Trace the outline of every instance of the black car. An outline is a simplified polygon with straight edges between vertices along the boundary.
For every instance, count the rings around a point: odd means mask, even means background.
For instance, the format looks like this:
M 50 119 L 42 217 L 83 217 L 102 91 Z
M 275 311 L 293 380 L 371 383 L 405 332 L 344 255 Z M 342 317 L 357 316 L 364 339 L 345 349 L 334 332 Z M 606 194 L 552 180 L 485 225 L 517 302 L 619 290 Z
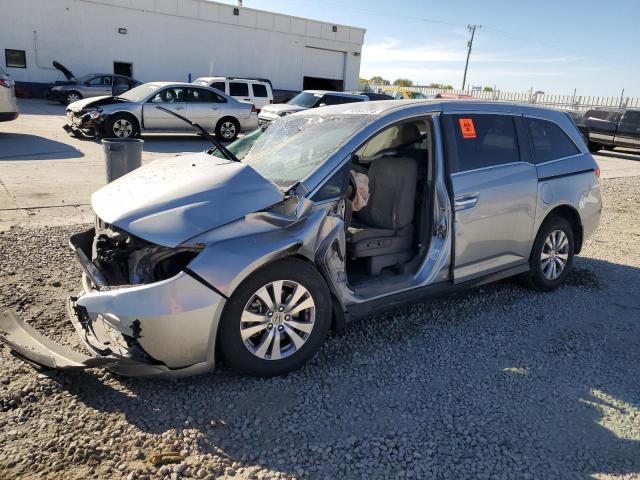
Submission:
M 619 147 L 635 148 L 640 149 L 640 109 L 615 109 L 599 108 L 589 110 L 585 112 L 581 119 L 576 120 L 576 124 L 588 143 L 590 151 L 594 152 L 603 148 L 608 149 Z
M 64 74 L 66 81 L 58 81 L 50 85 L 45 94 L 46 97 L 60 102 L 66 105 L 85 98 L 101 96 L 117 96 L 141 84 L 136 80 L 126 76 L 108 73 L 94 73 L 77 77 L 68 69 L 63 65 L 54 60 L 53 66 Z

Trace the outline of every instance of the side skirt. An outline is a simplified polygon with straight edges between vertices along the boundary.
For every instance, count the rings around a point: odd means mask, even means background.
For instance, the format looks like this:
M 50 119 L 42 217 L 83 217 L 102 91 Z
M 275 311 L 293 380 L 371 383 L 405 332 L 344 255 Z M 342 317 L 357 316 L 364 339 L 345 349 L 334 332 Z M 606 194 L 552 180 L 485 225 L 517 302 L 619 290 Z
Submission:
M 521 265 L 497 272 L 464 282 L 455 285 L 450 282 L 441 282 L 436 284 L 419 287 L 356 304 L 350 305 L 347 308 L 348 319 L 351 320 L 398 308 L 405 305 L 419 302 L 427 299 L 454 293 L 460 291 L 507 278 L 529 271 L 529 265 L 526 263 Z

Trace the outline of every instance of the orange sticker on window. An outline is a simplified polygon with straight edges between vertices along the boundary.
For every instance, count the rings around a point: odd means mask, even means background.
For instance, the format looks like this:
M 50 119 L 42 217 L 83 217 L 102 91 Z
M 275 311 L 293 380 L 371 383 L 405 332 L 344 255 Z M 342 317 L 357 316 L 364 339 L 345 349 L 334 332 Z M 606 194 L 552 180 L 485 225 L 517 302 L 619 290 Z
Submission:
M 464 118 L 459 119 L 460 128 L 463 138 L 467 139 L 476 138 L 476 134 L 474 125 L 472 119 Z

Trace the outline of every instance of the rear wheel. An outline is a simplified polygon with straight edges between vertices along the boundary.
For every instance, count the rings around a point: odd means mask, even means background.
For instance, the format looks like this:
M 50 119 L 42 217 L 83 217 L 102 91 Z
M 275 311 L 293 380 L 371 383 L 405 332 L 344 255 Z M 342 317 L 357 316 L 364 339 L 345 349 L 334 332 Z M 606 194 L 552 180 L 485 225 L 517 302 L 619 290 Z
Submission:
M 65 94 L 64 99 L 64 103 L 67 105 L 80 100 L 84 97 L 78 92 L 74 91 L 70 91 Z
M 240 126 L 238 121 L 233 118 L 228 117 L 220 120 L 216 126 L 215 133 L 217 138 L 223 141 L 231 141 L 235 140 L 240 132 Z
M 524 277 L 525 282 L 532 288 L 542 291 L 551 291 L 558 287 L 564 280 L 572 265 L 574 254 L 575 244 L 573 228 L 567 220 L 558 216 L 552 216 L 546 220 L 540 229 L 534 243 L 530 260 L 530 270 Z
M 131 116 L 123 114 L 114 114 L 106 123 L 105 136 L 108 138 L 131 138 L 137 136 L 139 132 L 138 124 Z
M 220 328 L 220 344 L 224 357 L 231 366 L 250 375 L 268 377 L 283 374 L 299 368 L 315 354 L 322 344 L 330 327 L 331 313 L 331 301 L 329 292 L 323 278 L 313 266 L 301 260 L 292 258 L 277 261 L 256 272 L 239 286 L 229 300 L 224 312 Z

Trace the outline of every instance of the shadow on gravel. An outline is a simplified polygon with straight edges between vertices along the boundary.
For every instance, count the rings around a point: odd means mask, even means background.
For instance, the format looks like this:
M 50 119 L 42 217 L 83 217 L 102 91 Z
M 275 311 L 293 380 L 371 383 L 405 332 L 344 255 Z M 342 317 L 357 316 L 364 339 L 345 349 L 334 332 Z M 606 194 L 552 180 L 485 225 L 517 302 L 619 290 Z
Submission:
M 54 160 L 80 158 L 84 156 L 82 152 L 70 145 L 43 137 L 35 135 L 14 133 L 0 132 L 0 162 L 7 161 L 48 160 Z
M 509 280 L 486 286 L 449 298 L 434 300 L 347 325 L 346 331 L 328 340 L 321 353 L 301 371 L 275 380 L 247 378 L 223 368 L 214 374 L 173 382 L 127 379 L 117 380 L 129 393 L 117 391 L 90 374 L 75 376 L 71 386 L 61 383 L 72 395 L 98 411 L 123 413 L 128 422 L 145 432 L 156 434 L 172 429 L 196 428 L 202 434 L 201 451 L 221 453 L 242 464 L 259 464 L 276 471 L 316 478 L 388 478 L 411 470 L 415 477 L 477 478 L 480 474 L 504 474 L 522 478 L 586 478 L 595 474 L 640 474 L 640 299 L 637 294 L 640 269 L 581 257 L 567 285 L 552 293 L 534 293 Z

